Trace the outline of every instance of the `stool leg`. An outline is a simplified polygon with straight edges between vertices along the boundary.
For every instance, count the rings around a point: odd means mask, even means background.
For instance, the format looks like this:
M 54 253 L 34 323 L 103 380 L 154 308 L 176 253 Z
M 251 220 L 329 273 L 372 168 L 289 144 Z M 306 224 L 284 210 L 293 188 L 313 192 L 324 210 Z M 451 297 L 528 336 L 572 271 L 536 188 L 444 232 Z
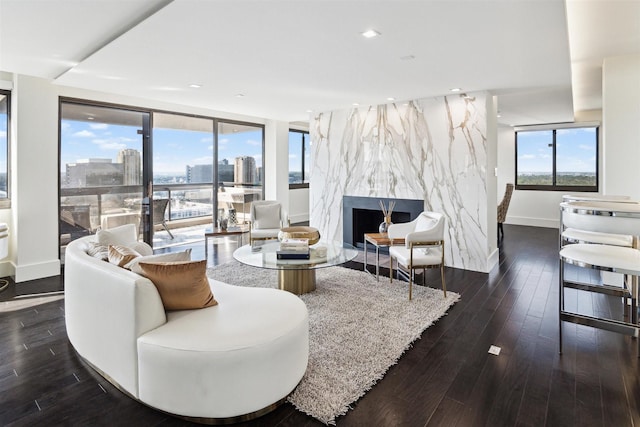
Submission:
M 558 313 L 559 317 L 558 321 L 559 335 L 558 333 L 559 341 L 559 354 L 562 354 L 563 347 L 562 336 L 562 313 L 564 309 L 564 262 L 560 259 L 559 266 L 559 306 Z

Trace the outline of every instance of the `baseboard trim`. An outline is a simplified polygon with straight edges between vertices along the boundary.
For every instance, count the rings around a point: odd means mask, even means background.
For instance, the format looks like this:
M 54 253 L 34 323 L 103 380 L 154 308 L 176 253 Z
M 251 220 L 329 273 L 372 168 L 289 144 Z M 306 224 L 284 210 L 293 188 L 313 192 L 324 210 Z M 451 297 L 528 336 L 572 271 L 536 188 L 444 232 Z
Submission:
M 518 225 L 539 227 L 548 228 L 559 228 L 559 219 L 549 219 L 526 217 L 520 217 L 508 216 L 505 224 Z
M 61 271 L 61 267 L 60 260 L 56 259 L 51 261 L 46 262 L 15 266 L 15 282 L 18 283 L 33 280 L 60 275 Z

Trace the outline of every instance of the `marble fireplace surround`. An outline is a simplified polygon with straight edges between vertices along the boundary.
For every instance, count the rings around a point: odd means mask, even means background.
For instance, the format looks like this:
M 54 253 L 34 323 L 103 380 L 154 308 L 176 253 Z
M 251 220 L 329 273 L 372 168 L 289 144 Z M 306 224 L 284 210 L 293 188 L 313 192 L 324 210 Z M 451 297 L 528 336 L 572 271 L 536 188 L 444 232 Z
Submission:
M 378 210 L 377 199 L 393 200 L 410 199 L 424 201 L 422 210 L 440 212 L 446 216 L 445 245 L 445 262 L 447 266 L 488 273 L 497 261 L 495 245 L 495 232 L 488 234 L 497 203 L 491 202 L 492 213 L 488 213 L 488 198 L 495 199 L 495 177 L 487 175 L 487 169 L 493 172 L 496 142 L 495 123 L 487 119 L 487 109 L 495 110 L 492 98 L 487 92 L 427 98 L 401 103 L 358 107 L 354 109 L 317 113 L 310 121 L 311 150 L 310 199 L 310 223 L 319 229 L 322 236 L 331 240 L 345 240 L 343 224 L 343 196 L 370 197 Z

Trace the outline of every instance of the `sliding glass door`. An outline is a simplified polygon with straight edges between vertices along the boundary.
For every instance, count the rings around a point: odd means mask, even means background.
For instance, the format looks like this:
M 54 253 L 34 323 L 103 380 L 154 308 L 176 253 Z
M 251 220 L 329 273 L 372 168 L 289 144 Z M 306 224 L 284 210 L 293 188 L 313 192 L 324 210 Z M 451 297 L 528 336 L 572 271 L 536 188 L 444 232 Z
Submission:
M 62 99 L 60 105 L 60 182 L 59 237 L 62 262 L 66 245 L 77 238 L 124 224 L 136 224 L 141 239 L 153 245 L 154 249 L 204 240 L 204 230 L 216 222 L 219 211 L 238 223 L 249 220 L 250 202 L 263 198 L 263 166 L 264 126 L 255 124 L 166 112 L 143 111 L 121 106 L 86 103 L 73 99 Z
M 226 121 L 218 121 L 217 147 L 218 191 L 217 197 L 218 203 L 217 208 L 232 220 L 241 223 L 249 220 L 250 205 L 252 201 L 263 199 L 263 171 L 264 127 L 259 125 Z
M 66 245 L 71 241 L 83 236 L 95 233 L 98 229 L 106 229 L 125 224 L 135 224 L 140 233 L 144 229 L 143 200 L 146 195 L 143 171 L 143 157 L 149 134 L 149 113 L 118 108 L 83 104 L 63 100 L 60 105 L 60 171 L 59 236 L 62 260 Z
M 211 224 L 213 212 L 214 158 L 214 119 L 164 113 L 153 113 L 153 180 L 154 226 L 153 247 L 157 248 L 188 243 L 203 239 L 203 224 Z M 162 212 L 161 206 L 167 206 Z

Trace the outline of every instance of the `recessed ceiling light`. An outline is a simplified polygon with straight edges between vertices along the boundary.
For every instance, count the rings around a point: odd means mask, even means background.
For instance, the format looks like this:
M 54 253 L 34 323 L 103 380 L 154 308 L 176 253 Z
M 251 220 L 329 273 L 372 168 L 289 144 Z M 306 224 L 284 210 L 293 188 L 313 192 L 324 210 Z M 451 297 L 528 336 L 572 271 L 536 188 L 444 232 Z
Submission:
M 189 87 L 192 88 L 201 88 L 202 86 L 201 84 L 197 84 L 193 83 L 194 84 L 189 84 Z
M 312 110 L 306 110 L 306 113 L 311 113 L 314 111 Z
M 369 29 L 361 33 L 365 38 L 373 38 L 378 36 L 382 34 L 381 33 L 373 29 Z
M 387 101 L 395 101 L 395 98 L 393 97 L 389 97 L 388 96 Z
M 451 87 L 450 92 L 460 92 L 461 90 L 461 88 L 452 88 Z
M 354 102 L 352 105 L 357 107 L 358 106 L 361 104 Z
M 502 117 L 501 114 L 496 114 L 498 115 L 495 117 L 500 118 Z

